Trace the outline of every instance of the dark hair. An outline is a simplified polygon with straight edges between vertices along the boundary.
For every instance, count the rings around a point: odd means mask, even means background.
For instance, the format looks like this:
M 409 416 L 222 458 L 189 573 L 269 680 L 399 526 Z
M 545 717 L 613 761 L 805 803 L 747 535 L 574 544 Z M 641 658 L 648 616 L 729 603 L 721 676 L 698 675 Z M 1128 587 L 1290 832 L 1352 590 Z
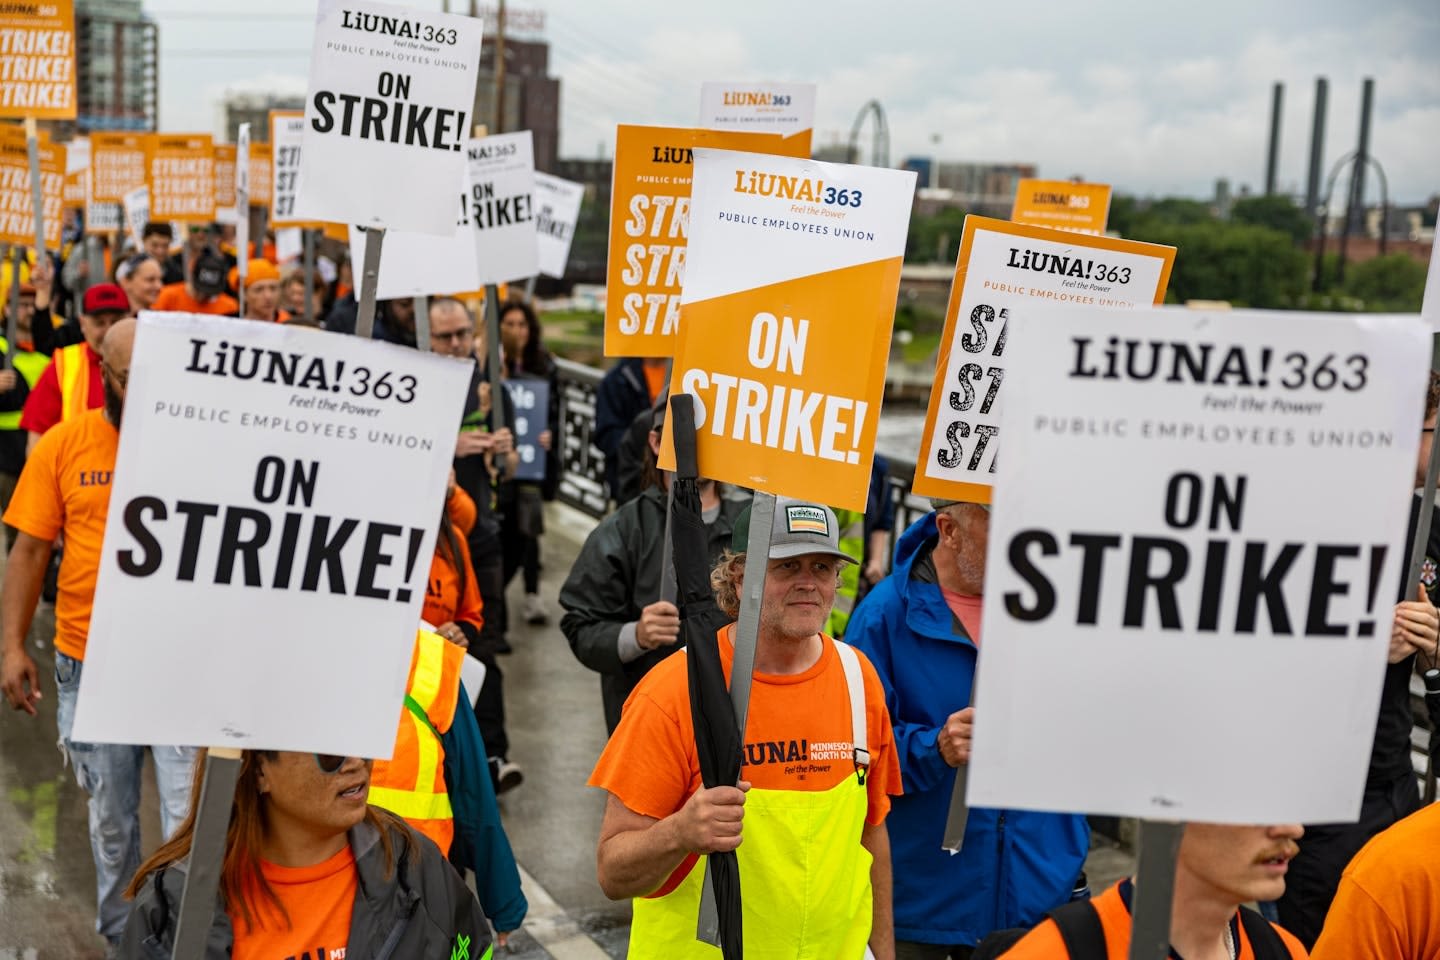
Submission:
M 437 551 L 448 560 L 456 570 L 458 579 L 458 596 L 463 598 L 468 585 L 466 568 L 468 565 L 461 551 L 454 523 L 449 519 L 448 502 L 442 506 L 440 526 L 440 537 L 437 543 Z
M 158 235 L 163 236 L 169 240 L 174 240 L 174 234 L 173 227 L 167 222 L 148 221 L 144 226 L 142 232 L 142 240 L 153 235 Z
M 262 839 L 268 827 L 259 787 L 260 764 L 262 759 L 274 762 L 278 752 L 245 750 L 243 754 L 230 815 L 221 867 L 220 892 L 227 911 L 237 911 L 247 928 L 253 931 L 261 920 L 261 906 L 279 914 L 289 928 L 291 921 L 283 905 L 260 869 L 260 854 Z M 195 829 L 196 809 L 199 805 L 208 751 L 202 749 L 196 759 L 192 783 L 190 812 L 171 838 L 140 866 L 124 893 L 133 900 L 152 875 L 189 856 Z M 408 856 L 411 842 L 402 821 L 384 809 L 368 806 L 364 819 L 378 830 L 384 859 L 384 872 L 387 877 L 395 865 L 396 853 L 391 833 L 394 828 L 403 841 L 399 855 L 402 860 Z
M 520 367 L 524 372 L 543 377 L 549 374 L 550 361 L 549 354 L 541 342 L 541 329 L 536 312 L 530 304 L 520 299 L 511 299 L 501 304 L 498 316 L 502 321 L 508 312 L 519 310 L 525 318 L 528 331 L 527 340 L 520 359 Z
M 1432 370 L 1430 374 L 1426 398 L 1425 419 L 1427 420 L 1440 409 L 1440 374 Z

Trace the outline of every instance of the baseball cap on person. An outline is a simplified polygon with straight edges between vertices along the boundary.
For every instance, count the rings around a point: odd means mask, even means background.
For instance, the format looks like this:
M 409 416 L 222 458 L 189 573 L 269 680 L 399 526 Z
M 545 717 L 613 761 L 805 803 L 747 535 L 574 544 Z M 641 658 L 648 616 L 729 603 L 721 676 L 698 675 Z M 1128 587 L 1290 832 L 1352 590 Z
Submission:
M 89 315 L 101 313 L 119 313 L 128 314 L 131 308 L 128 297 L 120 287 L 114 284 L 98 284 L 91 287 L 85 292 L 82 303 L 82 313 Z
M 191 270 L 191 279 L 196 292 L 204 297 L 212 298 L 224 292 L 226 284 L 227 261 L 211 248 L 207 248 L 194 258 Z
M 853 563 L 858 562 L 839 549 L 839 524 L 833 510 L 823 505 L 782 497 L 777 499 L 774 523 L 772 530 L 769 560 L 785 559 L 812 554 L 822 554 Z M 731 550 L 735 553 L 747 552 L 751 507 L 747 506 L 737 519 L 732 533 Z
M 980 507 L 988 513 L 990 510 L 990 504 L 977 503 L 969 501 L 962 501 L 937 497 L 931 497 L 929 500 L 933 511 L 938 511 L 954 505 L 965 503 Z

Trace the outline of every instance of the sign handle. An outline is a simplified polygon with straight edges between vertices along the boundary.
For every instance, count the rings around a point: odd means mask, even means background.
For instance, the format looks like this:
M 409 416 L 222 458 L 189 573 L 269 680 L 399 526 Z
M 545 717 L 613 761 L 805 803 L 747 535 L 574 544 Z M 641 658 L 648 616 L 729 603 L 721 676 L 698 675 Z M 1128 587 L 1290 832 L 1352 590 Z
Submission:
M 24 126 L 27 142 L 27 150 L 34 211 L 34 225 L 36 238 L 35 247 L 37 262 L 45 259 L 47 255 L 43 217 L 44 200 L 41 179 L 37 120 L 33 117 L 25 117 Z
M 500 313 L 498 284 L 487 284 L 485 288 L 484 311 L 488 375 L 491 390 L 492 432 L 504 427 L 502 390 L 503 372 L 501 358 L 500 335 Z M 503 457 L 494 458 L 495 483 L 500 483 L 505 477 L 505 465 Z
M 306 227 L 302 231 L 302 272 L 304 284 L 304 317 L 307 323 L 314 321 L 314 290 L 315 256 L 315 240 L 313 231 Z M 369 262 L 368 243 L 366 261 Z M 377 260 L 377 275 L 378 273 L 378 258 Z M 379 245 L 379 238 L 375 244 Z
M 1408 562 L 1406 584 L 1407 594 L 1406 599 L 1410 599 L 1420 581 L 1434 508 L 1437 481 L 1440 477 L 1440 442 L 1434 442 L 1432 446 L 1431 456 L 1428 465 L 1415 528 L 1412 535 L 1411 552 Z
M 14 357 L 19 348 L 17 343 L 18 329 L 17 325 L 20 306 L 20 267 L 24 249 L 13 243 L 10 247 L 11 261 L 11 279 L 5 323 L 5 333 L 7 348 L 3 358 L 0 358 L 0 369 L 14 368 Z
M 416 327 L 417 349 L 422 352 L 431 352 L 429 305 L 429 297 L 425 295 L 414 296 L 415 323 Z
M 672 538 L 672 519 L 674 500 L 674 485 L 676 474 L 665 470 L 668 485 L 667 489 L 665 523 L 662 545 L 662 566 L 658 600 L 676 603 L 678 588 L 674 566 L 674 556 Z M 668 385 L 671 381 L 673 369 L 673 358 L 669 358 L 667 363 L 663 382 Z M 530 278 L 532 286 L 534 278 Z
M 1185 824 L 1145 820 L 1139 823 L 1137 868 L 1132 917 L 1132 930 L 1129 960 L 1166 960 L 1170 954 L 1170 925 L 1178 852 Z
M 89 235 L 85 238 L 87 265 L 87 274 L 82 287 L 82 293 L 100 282 L 104 271 L 104 249 L 101 242 L 101 237 L 97 235 Z M 73 319 L 78 319 L 79 311 L 72 305 Z M 162 261 L 159 265 L 162 271 L 166 268 Z
M 242 751 L 236 748 L 213 747 L 207 752 L 201 790 L 196 810 L 193 838 L 188 859 L 189 868 L 183 893 L 172 955 L 173 960 L 186 960 L 204 955 L 206 939 L 213 924 L 227 832 L 241 763 Z
M 962 848 L 968 821 L 969 810 L 966 796 L 968 785 L 968 763 L 955 768 L 956 774 L 942 839 L 942 848 L 953 855 L 959 853 Z M 972 684 L 970 707 L 974 705 L 974 691 Z
M 363 339 L 372 339 L 376 304 L 376 292 L 378 284 L 378 275 L 385 228 L 362 228 L 366 237 L 365 253 L 360 281 L 360 292 L 355 333 Z M 311 289 L 310 277 L 307 277 L 307 290 Z
M 524 301 L 528 304 L 533 304 L 534 294 L 537 277 L 533 275 L 525 281 L 523 293 Z
M 735 636 L 735 645 L 730 687 L 731 701 L 742 744 L 744 739 L 753 674 L 759 623 L 777 502 L 774 494 L 756 491 L 752 502 L 747 541 L 746 569 Z M 700 912 L 697 922 L 697 939 L 719 947 L 718 914 L 708 868 L 703 886 Z M 750 561 L 758 554 L 760 561 L 757 565 Z

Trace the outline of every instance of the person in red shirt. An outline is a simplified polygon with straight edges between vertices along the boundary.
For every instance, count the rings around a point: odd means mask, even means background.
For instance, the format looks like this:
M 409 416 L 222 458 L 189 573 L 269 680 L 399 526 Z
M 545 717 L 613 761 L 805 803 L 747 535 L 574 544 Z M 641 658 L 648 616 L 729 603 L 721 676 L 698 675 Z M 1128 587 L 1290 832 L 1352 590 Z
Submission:
M 164 286 L 150 308 L 156 311 L 181 312 L 212 315 L 233 316 L 238 313 L 239 303 L 225 292 L 228 264 L 222 255 L 210 247 L 206 247 L 192 260 L 189 281 Z
M 87 410 L 100 408 L 105 400 L 100 365 L 99 347 L 111 325 L 129 314 L 130 302 L 123 290 L 114 284 L 100 284 L 88 288 L 83 299 L 79 326 L 84 338 L 82 343 L 55 350 L 52 360 L 32 389 L 21 416 L 20 428 L 29 432 L 29 446 L 33 447 L 40 437 L 54 426 Z

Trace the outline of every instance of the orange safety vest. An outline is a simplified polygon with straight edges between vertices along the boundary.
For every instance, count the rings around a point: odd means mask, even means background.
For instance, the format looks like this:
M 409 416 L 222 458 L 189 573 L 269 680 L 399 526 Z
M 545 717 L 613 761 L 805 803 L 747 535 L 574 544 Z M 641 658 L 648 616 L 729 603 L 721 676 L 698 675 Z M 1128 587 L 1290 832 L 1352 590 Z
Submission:
M 454 837 L 453 814 L 444 777 L 444 752 L 440 737 L 451 728 L 458 702 L 464 649 L 427 630 L 417 631 L 393 757 L 388 761 L 376 760 L 372 768 L 369 802 L 404 818 L 412 827 L 430 837 L 447 855 Z
M 57 381 L 61 392 L 61 422 L 67 421 L 89 410 L 90 361 L 88 344 L 82 342 L 56 350 L 53 356 Z

